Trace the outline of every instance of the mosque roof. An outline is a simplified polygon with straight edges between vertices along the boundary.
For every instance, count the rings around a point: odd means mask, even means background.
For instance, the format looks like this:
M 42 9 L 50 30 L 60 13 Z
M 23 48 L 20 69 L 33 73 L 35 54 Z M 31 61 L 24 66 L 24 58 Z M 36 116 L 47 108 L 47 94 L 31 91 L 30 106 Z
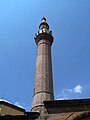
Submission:
M 89 110 L 90 112 L 90 99 L 76 99 L 72 100 L 60 100 L 48 101 L 44 101 L 45 106 L 49 114 L 52 113 L 50 114 L 54 113 L 52 114 L 57 113 L 61 113 L 74 112 L 79 111 L 77 112 L 82 111 L 88 111 Z
M 23 112 L 25 112 L 25 109 L 15 105 L 6 100 L 2 99 L 0 99 L 0 104 L 3 104 L 10 107 L 20 111 Z

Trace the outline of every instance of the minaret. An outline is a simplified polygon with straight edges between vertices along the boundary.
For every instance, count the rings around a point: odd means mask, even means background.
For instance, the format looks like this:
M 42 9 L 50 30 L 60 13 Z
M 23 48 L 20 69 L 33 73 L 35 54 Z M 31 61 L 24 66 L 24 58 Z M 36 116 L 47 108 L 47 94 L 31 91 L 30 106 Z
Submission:
M 47 23 L 45 18 L 43 17 L 41 22 L 39 26 L 39 30 L 37 34 L 35 36 L 35 41 L 37 46 L 36 61 L 36 69 L 35 73 L 34 90 L 33 100 L 32 107 L 32 111 L 37 111 L 42 112 L 44 108 L 44 104 L 43 101 L 49 101 L 54 100 L 53 87 L 52 69 L 51 50 L 51 46 L 53 42 L 53 40 L 52 31 L 49 31 L 49 25 Z

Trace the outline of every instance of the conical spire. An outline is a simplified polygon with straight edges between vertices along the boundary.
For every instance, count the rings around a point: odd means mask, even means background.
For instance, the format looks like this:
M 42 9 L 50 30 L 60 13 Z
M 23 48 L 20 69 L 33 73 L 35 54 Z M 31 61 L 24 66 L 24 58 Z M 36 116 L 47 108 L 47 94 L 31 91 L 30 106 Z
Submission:
M 44 16 L 41 20 L 41 22 L 46 22 L 46 18 Z

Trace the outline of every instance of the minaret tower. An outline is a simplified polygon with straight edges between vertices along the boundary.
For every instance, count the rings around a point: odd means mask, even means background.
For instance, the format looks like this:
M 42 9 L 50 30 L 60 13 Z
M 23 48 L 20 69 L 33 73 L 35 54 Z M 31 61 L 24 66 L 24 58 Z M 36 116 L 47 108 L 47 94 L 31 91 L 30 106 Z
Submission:
M 54 100 L 53 87 L 52 69 L 51 50 L 51 46 L 53 42 L 53 40 L 52 31 L 49 31 L 49 25 L 47 23 L 45 18 L 43 17 L 41 22 L 39 26 L 39 30 L 37 34 L 35 36 L 35 41 L 37 46 L 36 61 L 36 69 L 35 73 L 34 90 L 33 100 L 32 107 L 32 111 L 37 111 L 42 112 L 44 107 L 44 105 L 43 101 L 47 101 Z

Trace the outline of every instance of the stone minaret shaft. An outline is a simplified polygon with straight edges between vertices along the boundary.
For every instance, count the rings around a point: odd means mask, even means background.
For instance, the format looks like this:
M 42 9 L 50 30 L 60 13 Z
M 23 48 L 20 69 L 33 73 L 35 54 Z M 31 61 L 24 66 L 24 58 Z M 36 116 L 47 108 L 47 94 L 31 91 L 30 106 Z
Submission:
M 50 31 L 49 30 L 49 25 L 47 23 L 45 18 L 42 18 L 42 21 L 39 27 L 39 31 L 38 32 L 35 36 L 35 41 L 37 46 L 36 67 L 35 75 L 34 88 L 33 102 L 32 105 L 32 111 L 41 111 L 42 106 L 44 106 L 44 105 L 43 101 L 47 101 L 54 100 L 53 89 L 53 85 L 52 70 L 51 52 L 51 46 L 53 42 L 52 32 Z

